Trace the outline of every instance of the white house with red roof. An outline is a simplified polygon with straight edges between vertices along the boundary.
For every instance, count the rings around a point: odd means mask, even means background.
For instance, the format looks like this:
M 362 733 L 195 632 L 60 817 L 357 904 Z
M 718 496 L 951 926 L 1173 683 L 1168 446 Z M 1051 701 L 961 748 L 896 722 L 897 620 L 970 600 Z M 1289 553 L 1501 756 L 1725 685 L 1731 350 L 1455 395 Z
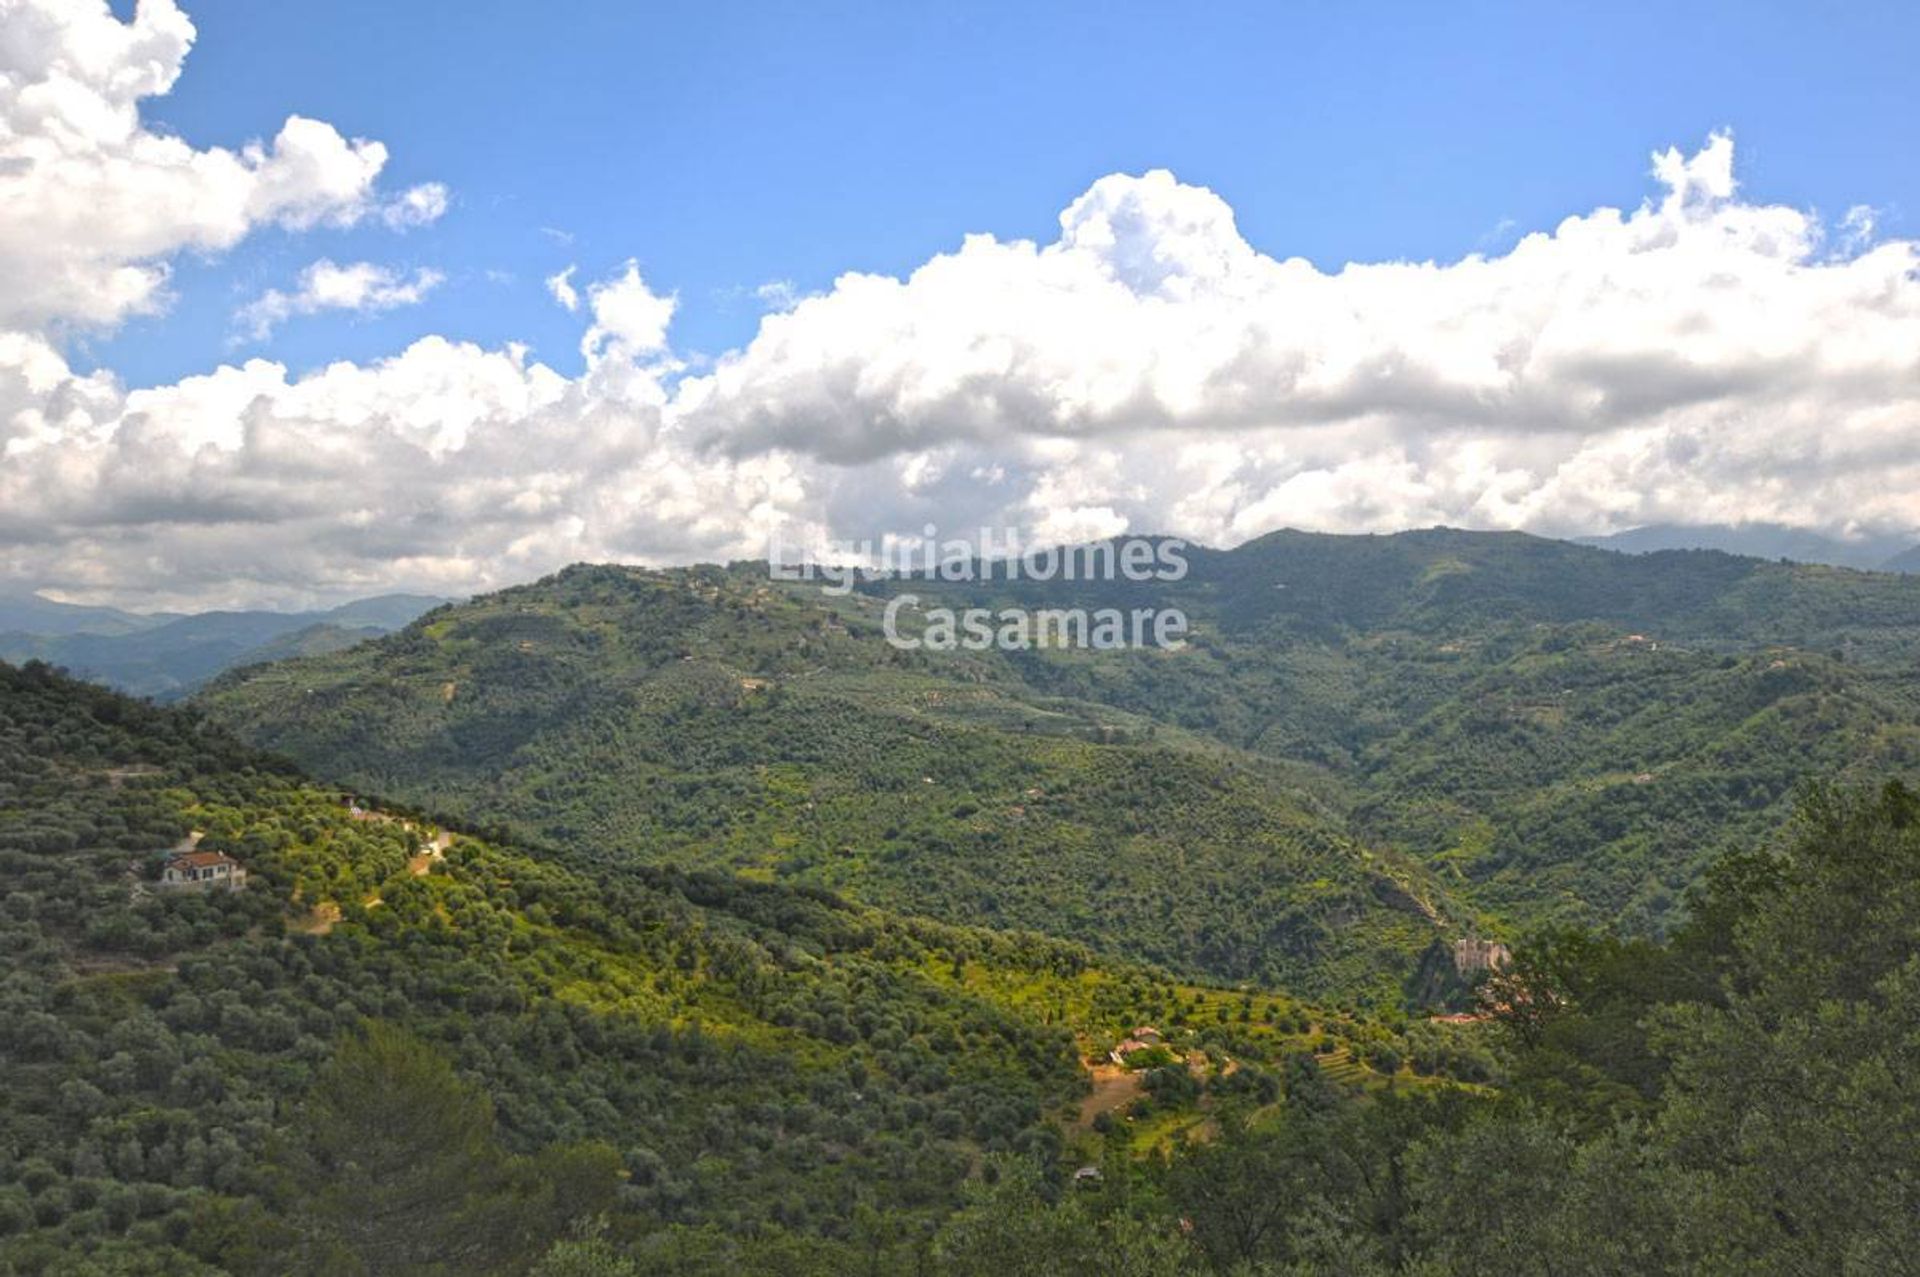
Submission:
M 173 854 L 165 862 L 159 882 L 162 888 L 188 890 L 242 890 L 246 885 L 247 871 L 241 863 L 221 852 L 193 850 Z

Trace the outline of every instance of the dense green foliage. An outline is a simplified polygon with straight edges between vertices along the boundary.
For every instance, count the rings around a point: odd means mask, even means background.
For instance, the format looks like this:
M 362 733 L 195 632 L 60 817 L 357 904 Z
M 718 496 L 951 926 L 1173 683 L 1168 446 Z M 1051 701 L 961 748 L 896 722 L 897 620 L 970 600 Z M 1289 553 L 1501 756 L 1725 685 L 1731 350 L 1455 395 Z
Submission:
M 1914 587 L 1890 579 L 1689 554 L 1626 560 L 1521 539 L 1435 534 L 1350 541 L 1280 538 L 1197 563 L 1180 596 L 1202 624 L 1184 653 L 897 654 L 873 633 L 883 584 L 844 600 L 770 587 L 749 568 L 662 574 L 591 568 L 447 610 L 376 644 L 229 679 L 208 703 L 221 718 L 404 803 L 364 812 L 190 713 L 157 710 L 33 669 L 0 669 L 0 1067 L 0 1273 L 538 1273 L 544 1276 L 1156 1273 L 1281 1274 L 1904 1273 L 1920 1246 L 1920 800 L 1906 787 L 1808 789 L 1805 774 L 1912 770 Z M 1527 938 L 1477 994 L 1490 1023 L 1404 1022 L 1397 981 L 1428 982 L 1437 940 L 1490 924 Z M 200 897 L 154 890 L 154 863 L 191 831 L 249 865 L 249 891 Z M 1126 956 L 1342 990 L 1379 1014 L 1319 1009 L 1270 992 L 1181 985 Z M 875 903 L 1073 934 L 1100 947 L 883 913 Z M 430 810 L 490 828 L 443 832 Z M 1165 1040 L 1116 1045 L 1150 1022 Z
M 1424 874 L 1405 860 L 1360 846 L 1286 767 L 1097 704 L 1036 696 L 1007 662 L 987 656 L 957 664 L 896 651 L 881 638 L 874 601 L 774 589 L 747 571 L 700 570 L 660 575 L 618 568 L 577 568 L 543 582 L 440 611 L 403 633 L 328 659 L 284 663 L 233 677 L 208 702 L 224 719 L 333 778 L 601 860 L 693 865 L 827 887 L 875 904 L 973 925 L 1039 930 L 1095 945 L 1104 952 L 1216 978 L 1255 979 L 1309 992 L 1361 992 L 1394 1003 L 1411 955 L 1435 938 L 1440 911 Z
M 1290 1071 L 1280 1120 L 1244 1123 L 1224 1114 L 1220 1135 L 1159 1161 L 1106 1160 L 1095 1183 L 1060 1188 L 1020 1163 L 994 1164 L 969 1205 L 936 1236 L 930 1257 L 904 1259 L 887 1272 L 1065 1274 L 1088 1271 L 1435 1277 L 1495 1272 L 1523 1277 L 1613 1277 L 1618 1274 L 1779 1275 L 1912 1273 L 1920 1243 L 1920 799 L 1913 792 L 1894 785 L 1882 791 L 1812 792 L 1783 854 L 1733 856 L 1715 867 L 1688 923 L 1663 944 L 1566 931 L 1540 938 L 1488 996 L 1513 1057 L 1512 1077 L 1497 1096 L 1450 1090 L 1352 1103 L 1327 1094 L 1324 1070 Z M 644 1249 L 626 1260 L 609 1251 L 607 1272 L 833 1273 L 826 1261 L 807 1267 L 740 1256 L 677 1268 L 655 1267 Z
M 1438 530 L 1377 538 L 1277 533 L 1227 553 L 1192 552 L 1193 572 L 1168 594 L 1197 619 L 1194 645 L 1176 661 L 1151 653 L 1043 655 L 1022 661 L 1022 676 L 1040 690 L 1131 710 L 1265 756 L 1314 764 L 1327 782 L 1315 790 L 1344 811 L 1353 838 L 1407 855 L 1434 871 L 1455 912 L 1512 932 L 1550 920 L 1657 932 L 1681 917 L 1685 889 L 1715 857 L 1780 827 L 1797 783 L 1810 776 L 1869 778 L 1920 773 L 1920 680 L 1911 657 L 1920 636 L 1920 579 L 1690 552 L 1627 556 L 1524 536 Z M 1028 601 L 1073 595 L 1056 584 L 1012 592 Z
M 696 865 L 825 886 L 874 903 L 981 925 L 1037 929 L 1200 975 L 1397 1002 L 1433 938 L 1599 921 L 1656 936 L 1682 916 L 1686 890 L 1715 857 L 1778 829 L 1801 778 L 1904 775 L 1920 770 L 1920 685 L 1909 656 L 1920 636 L 1920 580 L 1687 551 L 1634 557 L 1527 537 L 1438 531 L 1387 537 L 1271 536 L 1226 553 L 1189 550 L 1191 572 L 1177 583 L 873 581 L 848 598 L 767 580 L 764 565 L 661 573 L 586 567 L 439 612 L 402 633 L 350 651 L 231 675 L 204 698 L 221 720 L 329 776 L 598 857 Z M 905 653 L 879 636 L 883 600 L 901 591 L 947 604 L 1181 606 L 1195 627 L 1185 650 Z
M 966 930 L 889 916 L 816 892 L 551 853 L 537 856 L 396 812 L 362 811 L 184 712 L 153 708 L 34 667 L 0 669 L 0 1072 L 0 1272 L 519 1272 L 565 1231 L 591 1225 L 625 1247 L 783 1248 L 840 1255 L 861 1236 L 927 1245 L 983 1153 L 1013 1155 L 1051 1166 L 1073 1140 L 1084 1052 L 1103 1053 L 1139 1017 L 1154 1016 L 1201 1058 L 1244 1061 L 1220 1092 L 1258 1091 L 1257 1077 L 1309 1043 L 1344 1053 L 1414 1050 L 1418 1038 L 1276 997 L 1182 986 L 1144 969 L 1097 965 L 1087 950 L 1049 939 Z M 248 890 L 204 895 L 159 891 L 152 882 L 159 860 L 191 831 L 249 867 Z M 1430 1041 L 1422 1074 L 1487 1075 L 1483 1055 Z M 1159 1098 L 1165 1121 L 1193 1123 L 1207 1087 Z M 1357 1075 L 1361 1086 L 1431 1087 L 1421 1073 Z

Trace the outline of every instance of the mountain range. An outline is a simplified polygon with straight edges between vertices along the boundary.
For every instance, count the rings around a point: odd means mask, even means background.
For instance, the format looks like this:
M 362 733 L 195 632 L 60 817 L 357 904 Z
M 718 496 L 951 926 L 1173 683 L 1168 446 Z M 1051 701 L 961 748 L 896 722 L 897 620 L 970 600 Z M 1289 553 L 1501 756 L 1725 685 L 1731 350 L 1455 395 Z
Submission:
M 974 925 L 1040 930 L 1209 979 L 1252 980 L 1397 1006 L 1420 984 L 1421 954 L 1469 936 L 1514 937 L 1546 924 L 1604 925 L 1656 936 L 1677 920 L 1704 864 L 1777 828 L 1805 776 L 1908 775 L 1920 767 L 1920 686 L 1909 657 L 1920 634 L 1920 580 L 1688 550 L 1629 556 L 1525 536 L 1436 530 L 1375 538 L 1279 533 L 1226 552 L 1190 548 L 1186 578 L 1171 583 L 875 580 L 844 596 L 770 578 L 765 564 L 661 571 L 591 565 L 441 610 L 395 634 L 343 651 L 232 672 L 208 686 L 198 703 L 245 737 L 358 787 L 614 863 L 678 863 L 829 889 L 878 905 Z M 1192 620 L 1183 650 L 904 652 L 880 635 L 887 600 L 902 592 L 957 606 L 1178 605 Z
M 1713 549 L 1737 555 L 1892 572 L 1920 572 L 1920 544 L 1912 534 L 1864 534 L 1856 538 L 1842 538 L 1780 524 L 1757 522 L 1740 524 L 1681 525 L 1674 524 L 1649 525 L 1609 535 L 1573 538 L 1576 543 L 1633 554 L 1676 549 Z
M 45 660 L 123 691 L 164 700 L 182 698 L 225 669 L 301 655 L 325 654 L 398 629 L 448 599 L 395 593 L 310 612 L 235 611 L 134 613 L 115 608 L 61 603 L 30 592 L 0 593 L 0 660 Z M 1911 537 L 1886 534 L 1844 539 L 1786 525 L 1751 523 L 1735 525 L 1652 525 L 1605 536 L 1574 538 L 1572 543 L 1629 554 L 1646 554 L 1669 550 L 1715 550 L 1737 556 L 1898 573 L 1920 573 L 1920 546 Z
M 32 594 L 0 595 L 0 661 L 42 660 L 131 694 L 169 700 L 184 696 L 213 675 L 237 665 L 336 650 L 397 629 L 447 600 L 403 593 L 379 596 L 313 612 L 232 611 L 136 614 L 109 608 L 63 604 Z
M 1223 553 L 1190 546 L 1185 577 L 1146 583 L 882 578 L 833 594 L 749 564 L 660 571 L 596 564 L 436 610 L 356 646 L 227 670 L 182 707 L 135 700 L 36 664 L 0 667 L 0 952 L 0 1151 L 3 1271 L 255 1275 L 360 1272 L 835 1277 L 851 1272 L 1482 1272 L 1550 1252 L 1569 1273 L 1844 1271 L 1846 1256 L 1911 1253 L 1914 1101 L 1912 939 L 1920 910 L 1920 750 L 1920 579 L 1685 550 L 1630 556 L 1526 537 L 1436 530 L 1371 539 L 1280 534 Z M 1179 649 L 900 650 L 883 621 L 949 607 L 1126 606 L 1181 609 L 1191 636 Z M 185 859 L 244 867 L 245 890 L 168 888 L 161 869 Z

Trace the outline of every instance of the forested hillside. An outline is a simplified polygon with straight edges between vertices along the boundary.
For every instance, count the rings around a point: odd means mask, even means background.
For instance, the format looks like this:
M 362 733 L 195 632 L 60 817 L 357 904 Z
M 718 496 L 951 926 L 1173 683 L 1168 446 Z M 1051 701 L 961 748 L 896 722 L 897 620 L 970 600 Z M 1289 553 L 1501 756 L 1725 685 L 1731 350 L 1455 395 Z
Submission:
M 1690 901 L 1690 920 L 1663 944 L 1566 931 L 1534 938 L 1479 994 L 1486 1022 L 1392 1027 L 1261 992 L 1192 988 L 1063 943 L 900 919 L 806 891 L 517 849 L 403 811 L 353 804 L 187 714 L 145 706 L 35 668 L 0 667 L 0 949 L 0 1272 L 84 1276 L 350 1274 L 654 1277 L 1154 1273 L 1534 1274 L 1900 1272 L 1920 1244 L 1919 1071 L 1920 800 L 1907 790 L 1808 791 L 1780 852 L 1723 859 Z M 186 841 L 239 858 L 251 872 L 244 892 L 166 892 L 151 881 L 165 850 Z
M 1685 890 L 1716 855 L 1770 835 L 1802 778 L 1913 775 L 1920 766 L 1920 580 L 1695 552 L 1629 556 L 1520 535 L 1435 531 L 1378 538 L 1275 534 L 1226 553 L 1190 549 L 1187 578 L 1164 583 L 870 581 L 847 598 L 769 580 L 763 564 L 669 572 L 587 567 L 452 608 L 399 635 L 331 656 L 258 668 L 221 681 L 204 703 L 246 736 L 379 792 L 425 800 L 580 851 L 818 882 L 871 901 L 988 925 L 1033 927 L 1194 972 L 1390 998 L 1430 940 L 1573 921 L 1657 935 L 1682 917 Z M 905 653 L 878 634 L 885 600 L 906 591 L 931 604 L 1180 606 L 1194 625 L 1185 650 Z
M 1484 994 L 1511 1067 L 1496 1100 L 1456 1091 L 1356 1105 L 1315 1103 L 1309 1075 L 1290 1091 L 1282 1123 L 1235 1128 L 1100 1193 L 1056 1199 L 1015 1167 L 948 1231 L 976 1243 L 965 1273 L 1206 1272 L 1253 1275 L 1600 1277 L 1664 1273 L 1737 1277 L 1911 1272 L 1920 1242 L 1920 1030 L 1920 797 L 1900 785 L 1806 792 L 1778 854 L 1742 853 L 1718 862 L 1693 900 L 1691 919 L 1663 944 L 1570 931 L 1537 938 Z
M 1066 1156 L 1097 1157 L 1100 1138 L 1078 1119 L 1088 1088 L 1084 1057 L 1099 1058 L 1143 1019 L 1160 1024 L 1180 1083 L 1153 1104 L 1129 1073 L 1136 1110 L 1114 1139 L 1169 1140 L 1206 1119 L 1214 1090 L 1271 1107 L 1287 1065 L 1321 1051 L 1332 1085 L 1428 1090 L 1444 1075 L 1486 1079 L 1485 1050 L 1417 1025 L 1403 1031 L 1271 995 L 1192 988 L 1053 939 L 955 928 L 883 914 L 810 891 L 516 849 L 403 812 L 356 806 L 184 712 L 156 709 L 36 668 L 0 667 L 0 952 L 0 1273 L 522 1272 L 555 1241 L 583 1228 L 666 1255 L 747 1245 L 842 1265 L 861 1249 L 927 1248 L 984 1154 L 1016 1155 L 1055 1176 Z M 186 844 L 235 857 L 250 873 L 243 892 L 167 890 L 154 881 L 169 850 Z
M 605 860 L 693 865 L 829 887 L 870 902 L 971 924 L 1040 930 L 1196 974 L 1396 1001 L 1412 956 L 1463 922 L 1417 865 L 1347 837 L 1318 772 L 1240 751 L 1110 705 L 1037 693 L 1002 655 L 981 652 L 962 659 L 897 651 L 882 639 L 875 600 L 775 587 L 749 569 L 664 572 L 584 567 L 441 612 L 399 635 L 328 658 L 279 664 L 226 681 L 207 702 L 224 721 L 328 775 Z
M 1331 537 L 1282 532 L 1226 553 L 1197 552 L 1181 597 L 1201 621 L 1194 661 L 1154 663 L 1131 654 L 1031 659 L 1030 678 L 1057 692 L 1098 696 L 1269 756 L 1310 761 L 1347 785 L 1349 833 L 1416 858 L 1459 898 L 1513 930 L 1559 920 L 1656 932 L 1679 919 L 1684 889 L 1713 858 L 1779 827 L 1801 779 L 1920 775 L 1920 579 L 1690 551 L 1628 556 L 1525 536 L 1436 530 L 1383 537 Z
M 1602 923 L 1655 934 L 1681 917 L 1684 889 L 1714 857 L 1780 826 L 1799 780 L 1813 776 L 1871 779 L 1920 772 L 1920 579 L 1692 552 L 1629 556 L 1526 536 L 1436 530 L 1372 538 L 1278 533 L 1225 553 L 1190 549 L 1187 579 L 1144 587 L 1001 583 L 989 597 L 1034 606 L 1127 598 L 1180 605 L 1195 619 L 1193 641 L 1175 660 L 1154 651 L 1028 653 L 1012 663 L 1036 692 L 1097 702 L 1310 771 L 1289 773 L 1341 813 L 1348 836 L 1413 860 L 1433 873 L 1455 913 L 1516 934 L 1544 922 Z M 980 593 L 976 587 L 917 581 L 870 586 L 943 598 Z

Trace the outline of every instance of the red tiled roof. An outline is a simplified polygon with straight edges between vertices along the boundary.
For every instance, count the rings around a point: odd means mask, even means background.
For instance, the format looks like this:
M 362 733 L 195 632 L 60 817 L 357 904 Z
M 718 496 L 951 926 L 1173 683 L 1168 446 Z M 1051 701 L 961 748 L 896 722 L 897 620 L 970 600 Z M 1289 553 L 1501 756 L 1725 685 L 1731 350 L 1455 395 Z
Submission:
M 225 863 L 237 865 L 237 861 L 223 853 L 212 851 L 195 851 L 175 855 L 167 862 L 169 866 L 181 866 L 195 868 L 205 868 Z

